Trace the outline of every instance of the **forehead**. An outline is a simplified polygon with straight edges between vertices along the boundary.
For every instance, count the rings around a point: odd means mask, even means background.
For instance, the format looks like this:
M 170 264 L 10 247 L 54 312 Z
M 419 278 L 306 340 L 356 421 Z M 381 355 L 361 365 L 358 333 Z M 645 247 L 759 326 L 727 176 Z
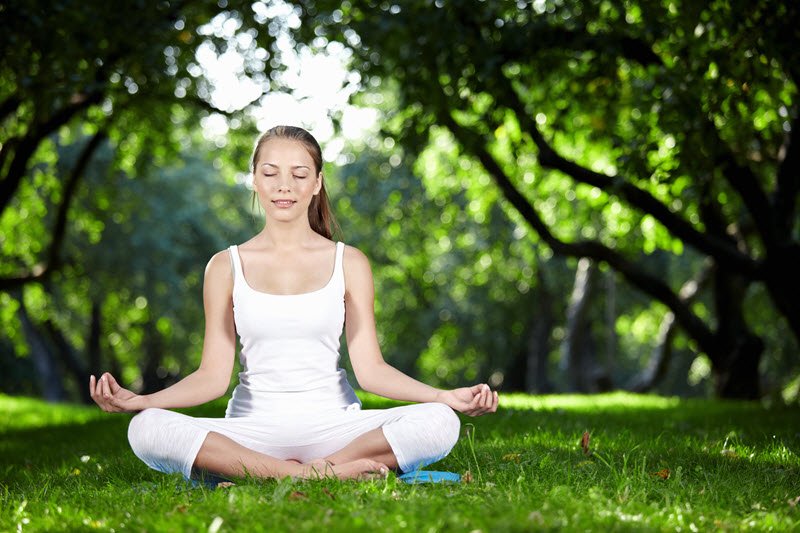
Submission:
M 292 139 L 278 138 L 274 138 L 263 143 L 259 149 L 257 157 L 257 165 L 268 163 L 276 164 L 305 165 L 310 168 L 314 168 L 314 162 L 308 150 L 302 142 Z

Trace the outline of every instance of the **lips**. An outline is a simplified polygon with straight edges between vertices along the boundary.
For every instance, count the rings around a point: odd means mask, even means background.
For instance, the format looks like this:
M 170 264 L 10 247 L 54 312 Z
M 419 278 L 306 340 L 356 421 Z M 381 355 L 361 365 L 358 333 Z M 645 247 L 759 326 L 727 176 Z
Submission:
M 296 201 L 288 200 L 274 200 L 273 202 L 277 207 L 286 208 L 291 207 L 295 202 Z

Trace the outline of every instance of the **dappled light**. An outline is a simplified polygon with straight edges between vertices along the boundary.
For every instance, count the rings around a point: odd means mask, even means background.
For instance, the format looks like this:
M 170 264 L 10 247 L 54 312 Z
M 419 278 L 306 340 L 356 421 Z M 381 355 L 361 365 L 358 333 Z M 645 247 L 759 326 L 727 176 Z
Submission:
M 252 178 L 248 162 L 256 134 L 279 123 L 304 125 L 322 142 L 326 185 L 345 242 L 365 252 L 373 267 L 377 329 L 383 355 L 400 369 L 442 387 L 487 380 L 504 392 L 583 393 L 628 390 L 662 393 L 640 401 L 673 402 L 676 396 L 716 396 L 796 405 L 800 396 L 800 219 L 798 212 L 798 37 L 798 11 L 787 3 L 758 2 L 744 11 L 726 3 L 691 6 L 670 2 L 480 2 L 469 7 L 448 1 L 376 2 L 365 0 L 159 2 L 146 8 L 91 0 L 78 6 L 63 2 L 2 4 L 0 98 L 0 391 L 61 401 L 89 402 L 83 383 L 88 375 L 110 367 L 138 390 L 155 391 L 194 370 L 202 350 L 204 268 L 212 254 L 248 238 L 263 225 L 263 210 L 251 202 Z M 530 409 L 546 409 L 556 398 L 547 395 Z
M 160 529 L 163 524 L 93 507 L 85 517 L 62 487 L 64 478 L 82 488 L 74 497 L 102 505 L 101 488 L 110 483 L 124 502 L 139 496 L 159 507 L 174 484 L 149 479 L 122 455 L 125 422 L 103 419 L 86 388 L 89 376 L 108 370 L 137 394 L 161 390 L 197 369 L 204 347 L 204 283 L 209 258 L 263 229 L 266 214 L 253 195 L 252 149 L 258 134 L 278 124 L 302 125 L 322 143 L 324 184 L 341 231 L 331 238 L 363 251 L 372 268 L 376 329 L 381 355 L 401 371 L 441 389 L 485 382 L 500 392 L 500 409 L 494 422 L 462 421 L 462 442 L 446 465 L 464 475 L 464 498 L 432 499 L 432 517 L 459 501 L 456 518 L 429 522 L 434 530 L 490 530 L 495 524 L 469 513 L 484 499 L 503 509 L 491 518 L 520 529 L 790 529 L 797 526 L 797 411 L 800 399 L 800 155 L 798 102 L 800 11 L 789 2 L 728 3 L 531 1 L 497 2 L 322 0 L 156 2 L 147 4 L 90 1 L 0 3 L 0 393 L 5 473 L 16 484 L 0 528 L 55 527 L 61 503 L 21 495 L 51 486 L 71 503 L 63 527 Z M 230 500 L 279 507 L 277 529 L 292 523 L 292 505 L 320 499 L 332 508 L 304 524 L 317 528 L 346 512 L 355 529 L 384 524 L 367 507 L 360 516 L 341 502 L 374 498 L 386 507 L 422 502 L 425 492 L 404 492 L 391 476 L 384 484 L 327 494 L 287 482 L 232 488 Z M 240 518 L 220 512 L 191 524 L 194 529 L 242 528 Z M 395 510 L 390 529 L 428 528 L 424 519 Z M 193 495 L 161 511 L 164 516 L 192 516 Z M 345 334 L 341 339 L 341 364 L 355 381 Z M 54 472 L 42 471 L 27 448 L 28 438 Z M 191 412 L 220 417 L 223 401 Z M 381 408 L 393 403 L 365 394 L 366 404 Z M 47 455 L 54 441 L 66 447 Z
M 653 395 L 633 395 L 626 393 L 616 393 L 591 396 L 562 394 L 558 395 L 536 395 L 514 394 L 503 394 L 502 404 L 504 408 L 535 411 L 569 410 L 574 412 L 604 410 L 602 411 L 610 411 L 632 409 L 679 409 L 682 401 L 677 397 L 668 397 Z
M 391 531 L 402 520 L 408 527 L 450 529 L 578 528 L 584 530 L 634 528 L 655 529 L 763 529 L 790 530 L 795 526 L 798 497 L 796 479 L 800 472 L 794 429 L 799 423 L 797 410 L 767 409 L 753 403 L 679 399 L 615 393 L 595 396 L 577 395 L 555 396 L 506 395 L 496 417 L 464 420 L 461 439 L 451 455 L 436 468 L 460 473 L 462 482 L 436 486 L 407 486 L 392 475 L 385 480 L 363 482 L 244 479 L 230 487 L 213 489 L 142 469 L 124 443 L 127 419 L 105 415 L 97 410 L 0 396 L 0 408 L 15 415 L 12 424 L 0 424 L 0 468 L 4 469 L 9 504 L 0 516 L 4 528 L 52 528 L 121 527 L 152 530 L 220 523 L 258 530 L 260 522 L 253 520 L 253 511 L 270 505 L 269 529 L 316 529 L 322 519 L 343 530 L 367 526 Z M 394 404 L 384 398 L 361 393 L 365 409 L 385 408 Z M 186 411 L 197 416 L 212 416 L 225 408 L 223 401 Z M 354 513 L 353 501 L 369 500 Z

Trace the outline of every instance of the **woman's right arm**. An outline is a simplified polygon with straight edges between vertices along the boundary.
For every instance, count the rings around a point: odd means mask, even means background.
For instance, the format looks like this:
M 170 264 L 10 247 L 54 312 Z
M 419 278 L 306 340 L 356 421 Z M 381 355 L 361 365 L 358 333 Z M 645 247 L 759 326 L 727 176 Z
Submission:
M 199 405 L 220 397 L 227 392 L 234 363 L 236 337 L 232 304 L 233 279 L 229 251 L 216 253 L 208 263 L 205 271 L 203 293 L 205 320 L 205 331 L 201 363 L 198 369 L 170 387 L 148 395 L 137 395 L 119 386 L 111 374 L 105 373 L 95 382 L 93 375 L 90 379 L 90 392 L 94 400 L 106 411 L 138 411 L 149 407 L 178 408 Z

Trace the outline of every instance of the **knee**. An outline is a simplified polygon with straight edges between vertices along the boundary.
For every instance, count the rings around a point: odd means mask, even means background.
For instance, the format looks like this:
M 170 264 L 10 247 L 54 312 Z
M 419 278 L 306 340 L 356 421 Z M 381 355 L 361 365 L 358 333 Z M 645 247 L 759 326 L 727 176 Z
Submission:
M 140 412 L 131 419 L 128 429 L 128 441 L 135 455 L 141 458 L 147 455 L 149 449 L 157 439 L 159 432 L 159 426 L 163 425 L 163 416 L 164 410 L 155 408 L 149 408 Z
M 460 419 L 453 409 L 442 403 L 429 403 L 429 420 L 434 426 L 441 437 L 441 442 L 447 453 L 454 447 L 459 437 L 460 431 Z

